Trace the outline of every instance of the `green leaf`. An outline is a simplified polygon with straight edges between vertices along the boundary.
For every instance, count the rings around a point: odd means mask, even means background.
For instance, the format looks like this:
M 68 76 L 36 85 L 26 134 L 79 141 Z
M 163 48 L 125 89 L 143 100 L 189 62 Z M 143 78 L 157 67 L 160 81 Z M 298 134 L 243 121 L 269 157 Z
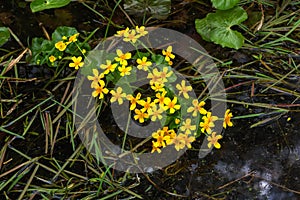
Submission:
M 72 1 L 70 0 L 36 0 L 32 2 L 31 1 L 30 7 L 32 12 L 36 12 L 41 11 L 46 9 L 59 8 L 67 5 Z
M 211 13 L 206 16 L 208 23 L 213 27 L 221 27 L 221 26 L 229 28 L 232 26 L 240 24 L 248 18 L 248 16 L 245 10 L 241 7 L 236 7 L 229 10 L 217 10 L 216 13 Z
M 113 53 L 109 53 L 103 50 L 93 50 L 91 51 L 90 51 L 84 61 L 85 63 L 85 65 L 82 69 L 81 67 L 81 72 L 82 74 L 87 76 L 92 74 L 92 69 L 98 69 L 101 64 L 105 64 L 106 62 L 106 60 L 114 60 L 114 57 L 117 55 Z M 118 78 L 111 76 L 112 80 Z
M 224 47 L 234 48 L 237 49 L 241 48 L 244 43 L 244 38 L 242 34 L 237 31 L 232 30 L 231 27 L 239 24 L 246 20 L 248 16 L 246 12 L 243 8 L 239 7 L 235 7 L 229 10 L 217 10 L 216 13 L 211 13 L 207 15 L 205 19 L 196 19 L 195 24 L 197 31 L 202 37 L 205 41 L 211 41 Z
M 1 46 L 6 43 L 9 39 L 10 37 L 10 33 L 8 28 L 4 27 L 0 27 L 0 46 Z
M 73 27 L 61 26 L 57 28 L 56 29 L 52 34 L 52 40 L 55 42 L 61 41 L 63 36 L 64 36 L 68 37 L 73 35 L 79 32 Z
M 167 18 L 170 12 L 171 8 L 171 0 L 125 0 L 124 3 L 124 9 L 131 15 L 145 16 L 144 15 L 145 13 L 150 15 L 155 18 L 159 19 L 163 19 Z
M 212 3 L 214 8 L 221 10 L 227 10 L 233 8 L 238 2 L 239 4 L 239 0 L 211 0 Z
M 244 37 L 240 32 L 229 29 L 219 28 L 215 28 L 211 33 L 211 40 L 217 44 L 219 44 L 223 47 L 227 47 L 231 48 L 238 49 L 242 47 L 244 43 Z
M 159 65 L 161 64 L 165 61 L 165 57 L 161 55 L 157 54 L 156 56 L 156 54 L 152 54 L 151 58 L 154 63 L 154 64 Z
M 210 36 L 211 28 L 209 24 L 207 22 L 206 18 L 202 18 L 204 19 L 196 19 L 195 21 L 195 25 L 197 32 L 201 35 L 203 39 L 209 42 L 211 42 Z
M 31 48 L 32 56 L 30 60 L 30 63 L 41 65 L 47 62 L 49 54 L 54 50 L 54 45 L 52 41 L 46 40 L 42 38 L 33 38 Z
M 150 53 L 148 52 L 137 52 L 136 55 L 135 53 L 133 57 L 132 55 L 132 59 L 138 59 L 138 58 L 142 59 L 143 57 L 147 57 L 147 59 L 150 55 Z

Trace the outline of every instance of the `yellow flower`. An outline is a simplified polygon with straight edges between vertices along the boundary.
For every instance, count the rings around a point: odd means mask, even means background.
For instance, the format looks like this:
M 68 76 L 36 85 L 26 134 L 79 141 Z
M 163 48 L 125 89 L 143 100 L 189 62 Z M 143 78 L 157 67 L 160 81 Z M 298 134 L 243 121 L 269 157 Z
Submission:
M 176 118 L 175 120 L 175 124 L 177 124 L 177 125 L 182 121 L 180 119 Z
M 100 79 L 104 77 L 104 74 L 103 73 L 99 74 L 98 70 L 96 69 L 91 70 L 93 71 L 93 75 L 95 76 L 87 76 L 88 80 L 92 81 L 91 86 L 93 89 L 93 85 L 98 84 L 98 83 L 100 80 Z
M 216 116 L 212 116 L 212 113 L 211 112 L 207 112 L 205 117 L 204 115 L 202 118 L 205 122 L 206 119 L 208 122 L 213 122 L 217 120 L 219 118 Z
M 189 97 L 188 92 L 192 91 L 192 87 L 191 86 L 187 86 L 184 84 L 186 84 L 185 80 L 182 80 L 181 83 L 181 85 L 179 84 L 176 85 L 176 87 L 179 91 L 179 95 L 183 94 L 184 98 L 188 99 Z
M 156 121 L 158 118 L 159 120 L 162 119 L 162 113 L 165 111 L 161 108 L 157 109 L 157 107 L 155 103 L 148 111 L 149 116 L 151 116 L 151 121 Z
M 124 35 L 124 33 L 129 32 L 129 28 L 127 26 L 127 28 L 123 30 L 117 31 L 117 34 L 114 35 L 117 37 L 123 37 Z
M 189 118 L 187 118 L 186 121 L 185 120 L 180 128 L 180 130 L 185 132 L 185 134 L 191 134 L 191 130 L 192 131 L 196 130 L 196 125 L 191 125 L 191 119 Z
M 104 72 L 102 73 L 107 74 L 110 72 L 114 72 L 114 71 L 117 66 L 116 62 L 114 65 L 113 63 L 112 65 L 111 60 L 106 60 L 106 64 L 101 64 L 100 67 L 102 69 L 104 69 Z
M 201 101 L 199 104 L 198 101 L 199 100 L 195 99 L 192 102 L 193 106 L 188 108 L 187 111 L 188 113 L 193 112 L 192 115 L 194 117 L 196 117 L 198 113 L 199 112 L 204 115 L 205 114 L 208 112 L 202 107 L 206 104 L 205 103 L 204 101 Z
M 105 82 L 102 80 L 99 81 L 99 82 L 93 85 L 93 88 L 95 88 L 95 90 L 92 94 L 93 97 L 97 97 L 99 94 L 99 99 L 101 99 L 105 96 L 103 95 L 106 94 L 110 91 L 106 88 L 105 87 Z
M 124 35 L 124 37 L 123 41 L 128 42 L 132 41 L 130 42 L 135 43 L 139 37 L 138 35 L 137 37 L 135 30 L 129 30 L 131 31 L 124 32 L 123 37 Z
M 184 134 L 180 133 L 180 134 L 175 136 L 172 140 L 172 144 L 174 144 L 176 150 L 178 151 L 182 149 L 184 149 L 185 145 L 185 140 L 183 138 Z
M 155 92 L 164 91 L 165 91 L 164 86 L 164 84 L 158 83 L 154 83 L 154 85 L 151 85 L 151 87 Z
M 49 57 L 49 60 L 52 64 L 56 59 L 56 57 L 52 55 Z
M 128 66 L 126 65 L 128 65 L 127 60 L 131 58 L 131 53 L 128 52 L 124 54 L 120 49 L 117 49 L 116 52 L 118 57 L 114 57 L 116 58 L 114 59 L 122 65 Z
M 164 98 L 164 104 L 165 104 L 164 108 L 167 112 L 168 109 L 170 112 L 170 114 L 172 114 L 177 110 L 179 110 L 181 106 L 177 104 L 177 97 L 174 97 L 172 101 L 169 97 L 165 97 L 167 98 Z
M 78 41 L 77 40 L 77 36 L 78 38 L 79 33 L 77 33 L 69 37 L 69 43 L 74 42 Z
M 186 134 L 184 134 L 181 136 L 183 141 L 184 141 L 186 147 L 187 146 L 189 148 L 191 148 L 191 143 L 195 141 L 195 137 L 194 136 L 190 136 L 190 137 Z
M 168 73 L 169 68 L 168 67 L 164 67 L 162 72 L 160 72 L 160 78 L 163 83 L 166 82 L 168 82 L 167 78 L 169 78 L 173 73 L 173 72 L 171 69 Z
M 136 107 L 137 102 L 140 98 L 141 97 L 141 93 L 139 93 L 135 96 L 137 97 L 135 97 L 131 95 L 127 95 L 126 99 L 127 98 L 130 102 L 132 104 L 130 106 L 130 110 L 134 110 Z
M 81 52 L 83 54 L 87 53 L 86 52 L 86 49 L 82 49 Z
M 161 145 L 157 142 L 152 141 L 152 149 L 151 153 L 154 153 L 156 151 L 159 153 L 161 153 L 161 149 L 159 148 L 160 146 Z
M 136 31 L 139 35 L 139 37 L 142 36 L 144 36 L 148 34 L 148 31 L 146 31 L 144 26 L 141 26 L 140 29 L 137 25 L 136 27 Z
M 145 100 L 141 100 L 137 101 L 138 104 L 144 107 L 141 109 L 145 112 L 149 112 L 147 111 L 154 105 L 156 104 L 153 102 L 151 102 L 151 98 L 149 97 L 148 96 L 146 102 Z
M 211 149 L 212 145 L 216 148 L 219 149 L 221 146 L 218 141 L 220 139 L 222 139 L 222 135 L 216 135 L 216 132 L 213 132 L 210 137 L 209 135 L 207 139 L 209 141 L 208 146 L 209 149 L 210 147 Z
M 67 46 L 63 41 L 60 41 L 56 43 L 55 46 L 59 51 L 64 51 L 65 50 Z
M 205 131 L 209 134 L 211 134 L 212 131 L 211 128 L 214 127 L 214 123 L 206 121 L 202 122 L 199 123 L 201 124 L 199 124 L 201 128 L 201 132 L 204 133 Z
M 230 114 L 230 109 L 227 109 L 225 113 L 224 118 L 223 126 L 225 129 L 228 124 L 229 127 L 233 126 L 233 123 L 230 121 L 233 116 L 231 112 Z
M 215 121 L 219 118 L 215 116 L 211 116 L 211 112 L 207 112 L 207 115 L 202 117 L 202 119 L 205 121 L 201 122 L 200 123 L 200 127 L 202 127 L 201 132 L 204 133 L 205 131 L 209 134 L 211 134 L 212 130 L 210 129 L 216 125 L 214 125 L 214 121 Z
M 174 59 L 175 57 L 174 53 L 173 55 L 172 52 L 172 46 L 168 46 L 167 49 L 162 51 L 162 53 L 165 57 L 165 59 L 168 63 L 170 60 L 170 59 Z
M 148 67 L 152 65 L 153 64 L 149 61 L 147 61 L 147 57 L 144 57 L 141 59 L 138 58 L 136 62 L 138 63 L 137 69 L 138 68 L 140 70 L 148 71 Z
M 148 73 L 147 78 L 150 79 L 151 79 L 149 83 L 151 84 L 149 85 L 154 85 L 156 83 L 163 83 L 161 80 L 161 72 L 159 72 L 157 68 L 154 68 L 151 74 L 151 72 Z
M 81 56 L 77 57 L 77 59 L 74 55 L 72 58 L 73 63 L 71 63 L 70 62 L 69 67 L 75 67 L 76 70 L 80 68 L 78 67 L 82 67 L 84 64 L 84 62 L 81 62 L 82 58 Z
M 144 119 L 149 117 L 148 113 L 144 113 L 146 112 L 142 109 L 140 111 L 139 109 L 135 109 L 135 114 L 137 115 L 134 115 L 134 119 L 139 121 L 139 123 L 142 123 L 146 120 Z
M 174 130 L 173 129 L 167 130 L 168 128 L 169 127 L 164 127 L 163 130 L 165 131 L 165 135 L 171 136 L 170 137 L 170 141 L 166 141 L 167 144 L 171 144 L 172 143 L 172 139 L 176 137 L 176 134 Z M 164 129 L 166 128 L 166 130 Z
M 122 67 L 118 67 L 118 69 L 120 72 L 120 76 L 130 75 L 131 73 L 129 72 L 133 69 L 132 68 L 131 66 L 127 67 L 124 65 L 120 66 Z
M 164 106 L 164 102 L 165 96 L 167 93 L 168 92 L 164 90 L 164 91 L 161 92 L 163 93 L 156 93 L 156 100 L 155 98 L 154 102 L 159 104 L 160 106 Z
M 119 105 L 123 104 L 123 98 L 127 97 L 126 96 L 126 94 L 124 93 L 122 93 L 122 88 L 120 87 L 118 87 L 116 91 L 112 90 L 109 92 L 113 95 L 112 96 L 110 100 L 111 104 L 112 103 L 116 101 L 118 101 Z
M 156 132 L 152 133 L 152 137 L 156 139 L 158 144 L 163 147 L 167 146 L 166 145 L 166 141 L 169 141 L 170 140 L 170 136 L 166 135 L 165 135 L 164 131 L 160 130 L 159 130 Z
M 64 40 L 67 40 L 67 37 L 66 36 L 62 36 L 63 41 Z

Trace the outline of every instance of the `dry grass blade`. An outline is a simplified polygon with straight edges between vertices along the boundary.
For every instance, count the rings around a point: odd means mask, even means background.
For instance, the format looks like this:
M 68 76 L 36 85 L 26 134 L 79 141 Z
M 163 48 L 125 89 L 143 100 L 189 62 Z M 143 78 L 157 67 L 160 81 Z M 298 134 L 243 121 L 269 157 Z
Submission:
M 6 73 L 12 69 L 12 67 L 16 65 L 23 57 L 26 52 L 30 50 L 27 48 L 24 49 L 26 50 L 23 50 L 19 56 L 15 59 L 11 60 L 11 61 L 8 65 L 8 66 L 5 71 L 4 70 L 1 74 L 2 76 Z

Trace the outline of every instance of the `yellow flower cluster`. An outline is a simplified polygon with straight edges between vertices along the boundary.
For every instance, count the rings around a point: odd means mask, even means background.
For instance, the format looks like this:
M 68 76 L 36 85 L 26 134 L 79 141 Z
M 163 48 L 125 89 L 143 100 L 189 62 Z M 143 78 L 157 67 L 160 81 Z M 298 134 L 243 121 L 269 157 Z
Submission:
M 184 122 L 183 120 L 178 128 L 179 134 L 176 134 L 175 130 L 168 130 L 168 127 L 164 127 L 163 129 L 153 133 L 152 136 L 157 141 L 152 141 L 152 153 L 156 151 L 159 153 L 161 152 L 161 148 L 163 148 L 167 145 L 171 145 L 174 144 L 175 149 L 178 151 L 186 147 L 191 149 L 191 143 L 195 140 L 196 132 L 196 128 L 197 130 L 196 124 L 192 124 L 191 118 L 187 118 Z M 202 120 L 199 125 L 202 133 L 208 134 L 208 148 L 211 148 L 213 145 L 216 149 L 222 147 L 218 141 L 223 136 L 215 134 L 217 133 L 211 130 L 215 126 L 214 122 L 219 118 L 211 115 L 213 114 L 205 110 L 203 107 L 206 104 L 202 100 L 199 104 L 197 99 L 195 99 L 192 106 L 188 108 L 187 112 L 193 112 L 191 116 L 195 117 L 199 114 L 203 115 Z M 226 126 L 233 126 L 233 123 L 231 121 L 232 114 L 229 109 L 227 109 L 224 116 L 223 127 L 226 128 Z M 180 121 L 177 123 L 175 124 L 180 124 Z M 180 119 L 175 119 L 176 121 Z
M 148 34 L 148 31 L 146 31 L 144 26 L 138 27 L 137 25 L 134 31 L 134 29 L 131 30 L 127 27 L 126 29 L 118 31 L 117 32 L 115 35 L 117 37 L 123 37 L 123 41 L 128 42 L 130 42 L 135 43 L 139 38 Z
M 129 52 L 124 52 L 120 49 L 116 50 L 114 59 L 106 60 L 105 63 L 100 64 L 99 68 L 92 71 L 93 75 L 87 77 L 91 82 L 91 88 L 93 88 L 92 96 L 103 100 L 105 95 L 110 94 L 110 103 L 117 102 L 120 106 L 127 99 L 130 103 L 129 109 L 133 114 L 133 119 L 140 123 L 144 123 L 147 121 L 153 121 L 162 120 L 165 114 L 170 118 L 175 128 L 169 128 L 170 123 L 152 134 L 153 139 L 152 144 L 152 153 L 156 152 L 160 153 L 161 149 L 169 145 L 174 145 L 174 148 L 178 151 L 185 148 L 192 148 L 191 143 L 195 141 L 200 132 L 208 135 L 208 147 L 221 148 L 218 140 L 223 137 L 213 132 L 214 124 L 218 117 L 214 116 L 204 108 L 206 102 L 195 99 L 190 99 L 190 92 L 192 92 L 192 88 L 185 79 L 176 84 L 174 89 L 170 90 L 166 87 L 174 80 L 174 74 L 170 66 L 175 56 L 172 52 L 172 46 L 169 46 L 162 51 L 160 56 L 164 58 L 164 65 L 153 66 L 153 60 L 144 54 L 139 54 L 133 55 Z M 107 87 L 106 77 L 111 74 L 110 78 L 130 76 L 135 74 L 137 69 L 147 74 L 146 76 L 149 81 L 149 86 L 155 94 L 149 93 L 144 95 L 138 90 L 133 94 L 126 94 L 126 90 L 120 86 L 110 90 Z M 148 33 L 143 26 L 134 30 L 125 29 L 117 32 L 116 37 L 123 37 L 123 41 L 135 43 L 139 37 L 146 35 Z M 224 128 L 233 126 L 231 121 L 232 115 L 229 109 L 225 112 L 223 124 Z M 179 116 L 181 109 L 186 109 L 186 112 L 191 114 L 193 118 L 180 119 Z M 191 106 L 188 107 L 180 105 L 185 98 L 187 102 L 191 102 Z M 74 60 L 74 64 L 79 66 L 80 60 Z M 201 119 L 200 122 L 193 119 Z
M 78 33 L 71 35 L 69 38 L 65 36 L 62 36 L 62 40 L 59 41 L 55 43 L 55 49 L 56 49 L 61 52 L 64 52 L 69 44 L 71 43 L 75 43 L 76 42 L 79 35 L 79 33 Z M 82 62 L 82 58 L 81 56 L 77 57 L 73 56 L 72 59 L 71 57 L 72 61 L 73 62 L 69 63 L 69 67 L 73 67 L 77 70 L 84 65 L 84 62 Z M 57 59 L 61 59 L 61 56 L 58 56 L 58 58 L 53 55 L 50 55 L 49 57 L 49 61 L 53 64 Z M 83 54 L 85 54 L 85 49 L 82 49 L 81 52 Z
M 170 129 L 170 131 L 166 125 L 163 129 L 157 131 L 152 134 L 152 137 L 157 141 L 152 141 L 152 149 L 151 153 L 154 153 L 156 150 L 159 154 L 161 152 L 161 148 L 167 147 L 165 146 L 168 145 L 174 145 L 175 149 L 178 151 L 185 148 L 185 147 L 190 148 L 191 148 L 191 143 L 195 141 L 195 137 L 186 131 L 187 132 L 176 134 L 176 133 L 174 129 Z
M 141 94 L 136 95 L 138 96 L 126 95 L 123 90 L 120 86 L 116 91 L 113 90 L 109 92 L 103 83 L 104 77 L 111 73 L 118 73 L 121 77 L 130 75 L 133 67 L 127 63 L 132 58 L 132 54 L 129 52 L 124 52 L 118 48 L 116 51 L 116 57 L 112 60 L 106 60 L 106 63 L 99 66 L 99 70 L 98 69 L 93 69 L 93 76 L 87 76 L 88 80 L 92 81 L 91 88 L 94 88 L 95 90 L 92 94 L 94 98 L 98 96 L 101 100 L 105 94 L 111 93 L 112 97 L 110 101 L 113 102 L 117 101 L 121 105 L 123 102 L 124 97 L 131 102 L 130 110 L 134 110 L 136 114 L 135 118 L 140 122 L 143 123 L 145 119 L 151 117 L 152 120 L 161 119 L 161 114 L 163 110 L 170 110 L 170 113 L 174 113 L 175 111 L 180 109 L 180 105 L 177 104 L 177 99 L 175 96 L 172 100 L 168 97 L 165 98 L 166 92 L 164 88 L 164 83 L 168 82 L 167 78 L 169 78 L 173 73 L 168 67 L 164 67 L 161 71 L 157 68 L 151 69 L 152 63 L 148 58 L 144 56 L 135 60 L 136 65 L 137 63 L 136 69 L 148 72 L 147 78 L 150 79 L 151 88 L 158 93 L 156 95 L 157 99 L 151 102 L 151 98 L 141 99 Z M 80 58 L 74 58 L 72 66 L 77 66 L 81 67 Z M 141 34 L 146 34 L 144 28 L 142 27 L 136 30 Z M 138 110 L 135 105 L 140 105 L 142 108 Z M 159 103 L 159 108 L 154 104 Z M 99 73 L 100 69 L 103 72 Z
M 217 133 L 212 131 L 212 130 L 215 126 L 214 122 L 219 119 L 218 118 L 217 116 L 212 116 L 212 114 L 211 112 L 207 112 L 204 108 L 203 110 L 202 106 L 206 104 L 204 102 L 200 102 L 198 105 L 198 111 L 203 114 L 205 113 L 205 114 L 202 118 L 203 121 L 198 125 L 201 127 L 201 132 L 209 135 L 207 139 L 209 143 L 208 144 L 208 148 L 210 148 L 213 146 L 219 149 L 221 146 L 219 142 L 217 141 L 220 139 L 222 139 L 222 135 L 216 135 Z M 233 126 L 233 124 L 231 121 L 232 116 L 233 116 L 229 109 L 227 109 L 225 113 L 223 123 L 223 127 L 225 128 L 228 126 Z M 195 106 L 194 108 L 190 109 L 190 111 L 195 109 Z M 203 104 L 202 105 L 200 108 L 200 104 Z
M 60 51 L 64 51 L 66 49 L 67 45 L 68 45 L 73 42 L 76 42 L 77 40 L 77 36 L 78 38 L 79 33 L 77 33 L 69 37 L 69 39 L 65 36 L 63 36 L 61 41 L 60 41 L 55 44 L 55 48 L 59 50 Z

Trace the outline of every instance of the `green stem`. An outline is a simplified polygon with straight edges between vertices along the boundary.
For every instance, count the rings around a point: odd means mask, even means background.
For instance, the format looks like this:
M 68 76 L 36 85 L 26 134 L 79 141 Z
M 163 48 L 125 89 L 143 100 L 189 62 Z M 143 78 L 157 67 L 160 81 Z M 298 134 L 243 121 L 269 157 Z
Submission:
M 124 149 L 127 136 L 128 132 L 129 125 L 130 123 L 131 116 L 131 112 L 130 110 L 128 117 L 126 128 L 123 141 L 122 146 L 122 152 L 124 152 Z

